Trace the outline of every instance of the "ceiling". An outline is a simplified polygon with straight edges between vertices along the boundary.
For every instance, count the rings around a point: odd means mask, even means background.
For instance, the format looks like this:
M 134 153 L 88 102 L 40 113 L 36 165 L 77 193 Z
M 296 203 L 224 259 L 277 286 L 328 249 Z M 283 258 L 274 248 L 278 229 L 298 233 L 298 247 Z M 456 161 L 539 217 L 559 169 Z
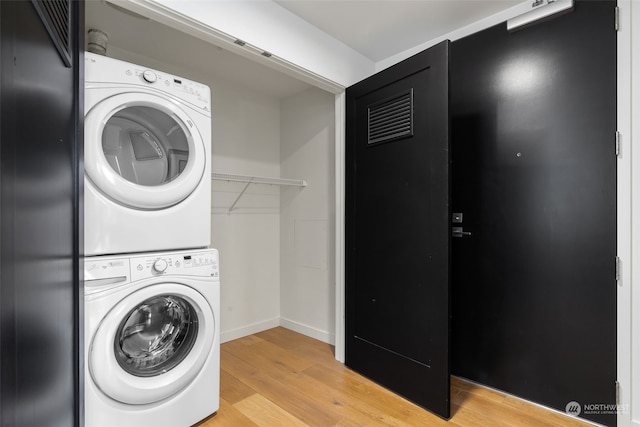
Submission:
M 309 85 L 266 66 L 154 21 L 142 19 L 124 11 L 115 8 L 103 1 L 90 0 L 85 2 L 85 30 L 98 29 L 108 34 L 108 42 L 107 55 L 148 67 L 157 69 L 196 81 L 203 81 L 202 75 L 206 73 L 216 78 L 236 84 L 269 96 L 284 98 L 310 87 Z M 123 53 L 129 53 L 137 59 L 123 58 Z M 186 74 L 183 70 L 192 71 Z
M 377 62 L 470 24 L 488 16 L 498 13 L 522 2 L 522 0 L 275 0 L 276 3 L 359 52 L 374 62 Z
M 523 2 L 520 0 L 274 0 L 277 4 L 352 48 L 371 60 L 377 62 Z M 305 89 L 309 85 L 266 66 L 229 52 L 221 48 L 153 21 L 141 19 L 107 4 L 102 0 L 90 0 L 85 3 L 85 29 L 97 28 L 109 34 L 109 45 L 140 57 L 140 64 L 154 68 L 152 64 L 144 64 L 145 57 L 167 65 L 164 70 L 175 74 L 174 69 L 194 69 L 194 76 L 182 74 L 182 77 L 196 79 L 203 70 L 220 78 L 272 96 L 282 98 Z

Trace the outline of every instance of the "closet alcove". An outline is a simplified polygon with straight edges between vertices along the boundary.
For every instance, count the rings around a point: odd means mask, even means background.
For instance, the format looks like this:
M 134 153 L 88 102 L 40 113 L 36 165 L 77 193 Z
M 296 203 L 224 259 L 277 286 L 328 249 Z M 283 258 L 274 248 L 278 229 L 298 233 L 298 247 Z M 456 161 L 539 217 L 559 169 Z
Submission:
M 227 341 L 276 326 L 281 325 L 332 344 L 335 340 L 335 165 L 335 95 L 261 64 L 142 16 L 97 1 L 85 3 L 85 29 L 98 29 L 108 35 L 107 56 L 166 72 L 208 85 L 212 95 L 212 176 L 202 179 L 212 179 L 211 246 L 219 250 L 221 261 L 221 342 Z

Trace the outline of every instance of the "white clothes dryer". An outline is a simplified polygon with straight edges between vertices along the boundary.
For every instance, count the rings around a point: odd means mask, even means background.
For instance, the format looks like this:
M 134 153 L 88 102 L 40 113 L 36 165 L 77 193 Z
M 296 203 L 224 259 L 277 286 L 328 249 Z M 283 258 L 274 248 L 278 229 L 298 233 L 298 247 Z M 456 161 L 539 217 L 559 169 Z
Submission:
M 84 209 L 85 233 L 85 256 L 97 255 L 207 247 L 210 243 L 211 199 L 211 128 L 210 91 L 207 86 L 169 74 L 87 52 L 85 56 L 85 124 L 84 157 L 85 179 Z
M 90 427 L 137 427 L 141 426 L 168 427 L 188 427 L 216 412 L 219 406 L 220 360 L 219 308 L 220 283 L 217 251 L 213 249 L 191 251 L 150 253 L 137 255 L 92 257 L 85 259 L 85 364 L 85 426 Z

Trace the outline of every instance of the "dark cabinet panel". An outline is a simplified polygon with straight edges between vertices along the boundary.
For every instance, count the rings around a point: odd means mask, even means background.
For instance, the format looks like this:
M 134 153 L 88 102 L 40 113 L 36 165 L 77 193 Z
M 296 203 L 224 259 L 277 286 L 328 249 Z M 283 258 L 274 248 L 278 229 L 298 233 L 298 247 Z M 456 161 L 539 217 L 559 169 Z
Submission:
M 26 1 L 2 1 L 0 5 L 1 54 L 0 117 L 0 248 L 1 364 L 0 375 L 1 421 L 3 426 L 71 426 L 80 424 L 80 385 L 79 332 L 80 328 L 79 209 L 79 147 L 81 142 L 79 45 L 81 1 L 69 2 L 72 63 L 68 64 L 56 46 L 34 4 Z

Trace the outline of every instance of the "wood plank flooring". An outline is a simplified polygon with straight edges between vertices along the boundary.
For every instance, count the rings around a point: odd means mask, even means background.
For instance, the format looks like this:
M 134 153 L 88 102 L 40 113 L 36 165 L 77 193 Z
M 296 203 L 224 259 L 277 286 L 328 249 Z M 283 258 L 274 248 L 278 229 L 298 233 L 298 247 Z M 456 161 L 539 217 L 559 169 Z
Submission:
M 591 425 L 557 412 L 550 411 L 516 398 L 452 377 L 452 418 L 448 423 L 352 371 L 334 359 L 332 346 L 280 327 L 223 344 L 221 348 L 221 402 L 219 413 L 196 425 L 200 427 L 241 426 L 451 426 L 534 426 L 538 427 L 583 426 Z

